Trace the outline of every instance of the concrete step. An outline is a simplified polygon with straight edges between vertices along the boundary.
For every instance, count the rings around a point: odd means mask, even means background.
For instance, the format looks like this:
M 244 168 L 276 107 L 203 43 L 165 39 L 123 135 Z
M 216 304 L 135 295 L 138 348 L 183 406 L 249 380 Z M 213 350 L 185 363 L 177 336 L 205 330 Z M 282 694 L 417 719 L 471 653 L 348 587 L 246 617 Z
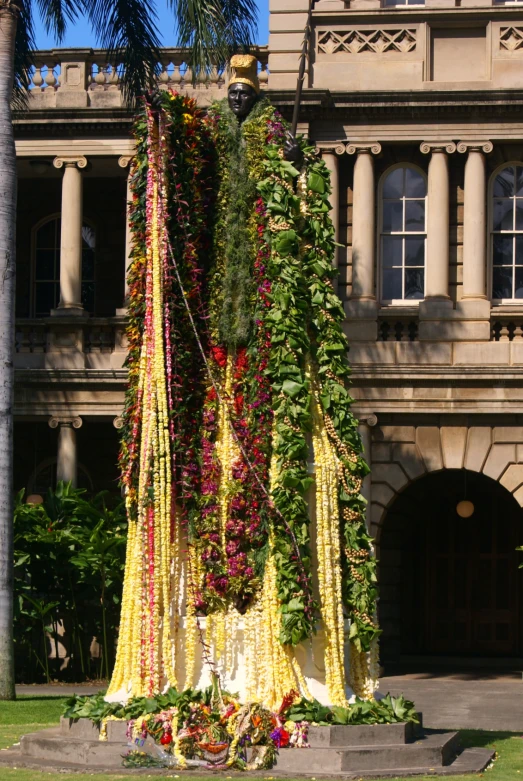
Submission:
M 482 772 L 494 756 L 494 750 L 477 748 L 466 749 L 454 759 L 457 749 L 456 733 L 432 733 L 419 740 L 403 745 L 365 746 L 338 749 L 334 748 L 284 749 L 280 751 L 275 769 L 280 777 L 324 777 L 352 779 L 388 778 L 429 774 L 440 776 L 462 775 Z M 53 771 L 66 770 L 77 771 L 87 767 L 92 772 L 112 771 L 117 767 L 119 774 L 136 773 L 122 768 L 122 757 L 128 750 L 126 742 L 90 740 L 63 736 L 60 728 L 53 728 L 22 737 L 20 746 L 0 752 L 0 765 L 22 767 Z M 162 774 L 166 771 L 151 769 L 147 771 L 150 775 Z M 262 771 L 250 775 L 262 775 L 268 771 Z
M 414 739 L 417 733 L 416 726 L 418 725 L 400 723 L 396 724 L 361 725 L 318 727 L 310 726 L 308 736 L 308 740 L 311 748 L 336 748 L 356 746 L 386 745 L 403 744 Z
M 97 739 L 93 740 L 65 737 L 61 733 L 61 729 L 57 728 L 52 730 L 44 730 L 39 733 L 34 733 L 23 736 L 20 742 L 20 749 L 22 757 L 29 757 L 45 761 L 62 762 L 74 765 L 87 766 L 122 767 L 122 758 L 128 751 L 127 742 L 108 742 Z
M 399 724 L 334 726 L 326 727 L 309 727 L 309 743 L 312 748 L 333 748 L 359 746 L 403 744 L 414 739 L 417 733 L 417 725 L 400 723 Z M 98 740 L 99 734 L 99 727 L 95 726 L 89 719 L 68 719 L 61 716 L 60 727 L 61 734 L 74 739 L 91 740 Z M 108 721 L 106 728 L 108 742 L 126 742 L 127 721 Z
M 338 748 L 282 749 L 278 755 L 276 766 L 278 771 L 299 773 L 322 774 L 368 770 L 418 767 L 431 768 L 449 765 L 458 754 L 457 733 L 434 733 L 411 743 L 375 745 L 362 745 Z M 78 737 L 83 729 L 71 730 L 71 734 L 64 736 L 62 725 L 58 728 L 27 735 L 21 738 L 21 752 L 23 756 L 86 766 L 96 765 L 121 766 L 122 757 L 128 750 L 126 739 L 120 740 L 102 741 L 85 738 Z M 123 728 L 124 723 L 113 722 Z
M 311 772 L 298 774 L 304 778 L 327 779 L 356 779 L 360 781 L 364 779 L 396 779 L 400 777 L 414 777 L 422 775 L 428 775 L 436 777 L 444 777 L 469 775 L 482 773 L 495 756 L 495 751 L 482 748 L 470 748 L 463 751 L 454 762 L 448 765 L 437 767 L 400 767 L 392 769 L 381 769 L 377 768 L 359 771 L 343 771 L 332 773 Z M 283 778 L 292 778 L 292 773 L 279 770 L 277 774 Z
M 311 748 L 307 750 L 284 749 L 279 752 L 276 765 L 278 771 L 313 774 L 320 773 L 329 774 L 333 773 L 370 770 L 387 770 L 399 768 L 418 768 L 422 767 L 426 769 L 440 767 L 450 764 L 459 753 L 458 732 L 426 735 L 412 743 L 388 745 L 363 745 L 341 748 Z
M 60 723 L 60 731 L 62 735 L 73 739 L 92 740 L 99 740 L 99 727 L 87 718 L 77 719 L 69 719 L 61 716 Z M 126 733 L 127 725 L 127 721 L 109 721 L 106 726 L 107 742 L 127 742 Z

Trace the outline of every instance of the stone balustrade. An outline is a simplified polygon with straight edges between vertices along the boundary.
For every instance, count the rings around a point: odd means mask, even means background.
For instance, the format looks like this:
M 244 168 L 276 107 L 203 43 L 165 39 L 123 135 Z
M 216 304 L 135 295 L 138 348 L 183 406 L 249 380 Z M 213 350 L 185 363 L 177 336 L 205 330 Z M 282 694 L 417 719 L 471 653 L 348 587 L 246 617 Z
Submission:
M 122 67 L 119 63 L 110 61 L 104 49 L 55 49 L 35 52 L 35 65 L 30 74 L 30 109 L 87 107 L 100 108 L 121 107 L 124 103 L 121 87 Z M 194 85 L 191 67 L 186 63 L 186 50 L 179 48 L 161 48 L 161 58 L 156 69 L 159 89 L 170 89 L 195 97 L 203 106 L 224 96 L 228 73 L 222 68 L 214 68 L 208 73 L 200 73 Z M 268 47 L 257 47 L 252 50 L 259 60 L 259 76 L 261 89 L 268 88 Z
M 493 311 L 491 318 L 491 340 L 497 342 L 502 342 L 523 341 L 523 312 L 516 312 L 508 313 L 503 315 Z
M 17 319 L 15 329 L 15 369 L 66 369 L 70 368 L 113 369 L 121 368 L 126 354 L 125 317 L 119 316 L 114 318 L 84 317 L 76 317 Z
M 383 342 L 411 342 L 418 341 L 418 318 L 417 313 L 413 313 L 405 312 L 404 314 L 392 313 L 388 313 L 380 314 L 378 318 L 378 341 Z

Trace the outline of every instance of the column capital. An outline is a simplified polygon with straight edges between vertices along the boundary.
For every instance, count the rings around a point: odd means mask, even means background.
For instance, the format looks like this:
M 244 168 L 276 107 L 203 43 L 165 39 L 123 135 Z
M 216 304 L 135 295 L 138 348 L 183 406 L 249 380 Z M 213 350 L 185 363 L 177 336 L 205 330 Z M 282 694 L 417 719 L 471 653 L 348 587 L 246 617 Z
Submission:
M 347 153 L 351 155 L 364 153 L 365 154 L 372 154 L 376 155 L 380 154 L 382 148 L 380 143 L 376 141 L 372 141 L 368 142 L 352 142 L 347 144 L 346 149 Z
M 77 416 L 69 415 L 54 415 L 49 418 L 48 424 L 51 429 L 56 429 L 62 426 L 66 426 L 71 427 L 75 429 L 79 429 L 83 426 L 83 421 L 81 417 Z
M 423 141 L 420 146 L 420 151 L 424 154 L 428 154 L 432 152 L 440 152 L 450 154 L 454 153 L 456 150 L 456 144 L 451 141 Z
M 344 144 L 340 142 L 331 143 L 333 142 L 320 142 L 316 144 L 315 149 L 316 153 L 322 155 L 326 154 L 330 154 L 339 156 L 345 154 L 346 149 Z
M 77 156 L 58 156 L 54 158 L 53 162 L 53 166 L 58 169 L 65 167 L 77 167 L 80 169 L 85 169 L 88 164 L 87 158 L 82 155 Z
M 121 416 L 115 416 L 112 422 L 115 429 L 119 430 L 123 428 L 124 424 L 124 418 Z
M 468 152 L 473 151 L 481 152 L 487 154 L 493 151 L 493 143 L 489 140 L 480 140 L 478 141 L 459 141 L 457 145 L 457 151 L 460 153 L 464 153 Z
M 358 421 L 360 424 L 364 424 L 370 427 L 375 427 L 378 422 L 378 416 L 374 413 L 362 413 L 357 415 Z
M 129 167 L 135 156 L 131 155 L 127 155 L 125 156 L 120 156 L 118 160 L 118 163 L 119 167 L 124 168 L 124 169 Z

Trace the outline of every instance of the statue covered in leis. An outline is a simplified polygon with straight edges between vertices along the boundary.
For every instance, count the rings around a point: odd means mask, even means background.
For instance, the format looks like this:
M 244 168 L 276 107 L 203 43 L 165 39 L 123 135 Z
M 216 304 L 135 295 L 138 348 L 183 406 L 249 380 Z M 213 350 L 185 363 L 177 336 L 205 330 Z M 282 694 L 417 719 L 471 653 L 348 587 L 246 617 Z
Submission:
M 224 687 L 273 709 L 291 689 L 333 705 L 345 705 L 352 695 L 373 698 L 377 683 L 376 569 L 371 539 L 366 530 L 361 484 L 367 470 L 351 405 L 343 308 L 333 289 L 334 229 L 329 216 L 329 171 L 305 138 L 294 139 L 277 110 L 260 93 L 256 59 L 248 54 L 233 57 L 227 97 L 204 112 L 190 99 L 166 91 L 145 102 L 135 124 L 137 151 L 132 179 L 133 260 L 129 278 L 129 385 L 124 416 L 121 463 L 129 521 L 129 535 L 117 661 L 108 694 L 112 699 L 155 693 L 169 687 L 203 686 L 218 672 Z

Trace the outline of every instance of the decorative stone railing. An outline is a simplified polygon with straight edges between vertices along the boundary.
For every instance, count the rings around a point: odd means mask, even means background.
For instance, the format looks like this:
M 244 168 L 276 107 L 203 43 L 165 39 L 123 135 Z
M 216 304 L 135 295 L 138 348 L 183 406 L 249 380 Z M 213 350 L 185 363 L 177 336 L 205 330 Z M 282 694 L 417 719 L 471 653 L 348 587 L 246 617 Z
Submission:
M 17 319 L 15 329 L 15 368 L 43 368 L 47 369 L 86 368 L 120 368 L 126 353 L 126 339 L 125 335 L 126 317 L 103 318 L 55 317 L 46 318 Z
M 36 320 L 17 320 L 15 332 L 15 349 L 16 353 L 20 353 L 41 354 L 47 352 L 48 336 L 48 327 L 46 322 L 40 318 Z
M 30 74 L 30 109 L 92 107 L 101 108 L 119 107 L 124 105 L 121 87 L 122 65 L 109 61 L 105 49 L 54 49 L 35 52 L 35 65 Z M 186 61 L 186 51 L 178 48 L 161 49 L 161 57 L 157 69 L 158 86 L 162 89 L 172 89 L 195 98 L 204 105 L 224 95 L 228 74 L 222 69 L 214 69 L 207 73 L 201 73 L 193 86 L 192 72 Z M 260 86 L 264 90 L 268 85 L 268 47 L 255 47 L 252 52 L 258 57 Z
M 501 342 L 523 341 L 523 312 L 508 314 L 502 316 L 494 312 L 491 316 L 491 340 Z
M 412 342 L 418 340 L 418 319 L 417 314 L 406 314 L 402 315 L 398 313 L 380 313 L 378 320 L 378 341 L 387 342 L 395 341 L 400 342 Z

